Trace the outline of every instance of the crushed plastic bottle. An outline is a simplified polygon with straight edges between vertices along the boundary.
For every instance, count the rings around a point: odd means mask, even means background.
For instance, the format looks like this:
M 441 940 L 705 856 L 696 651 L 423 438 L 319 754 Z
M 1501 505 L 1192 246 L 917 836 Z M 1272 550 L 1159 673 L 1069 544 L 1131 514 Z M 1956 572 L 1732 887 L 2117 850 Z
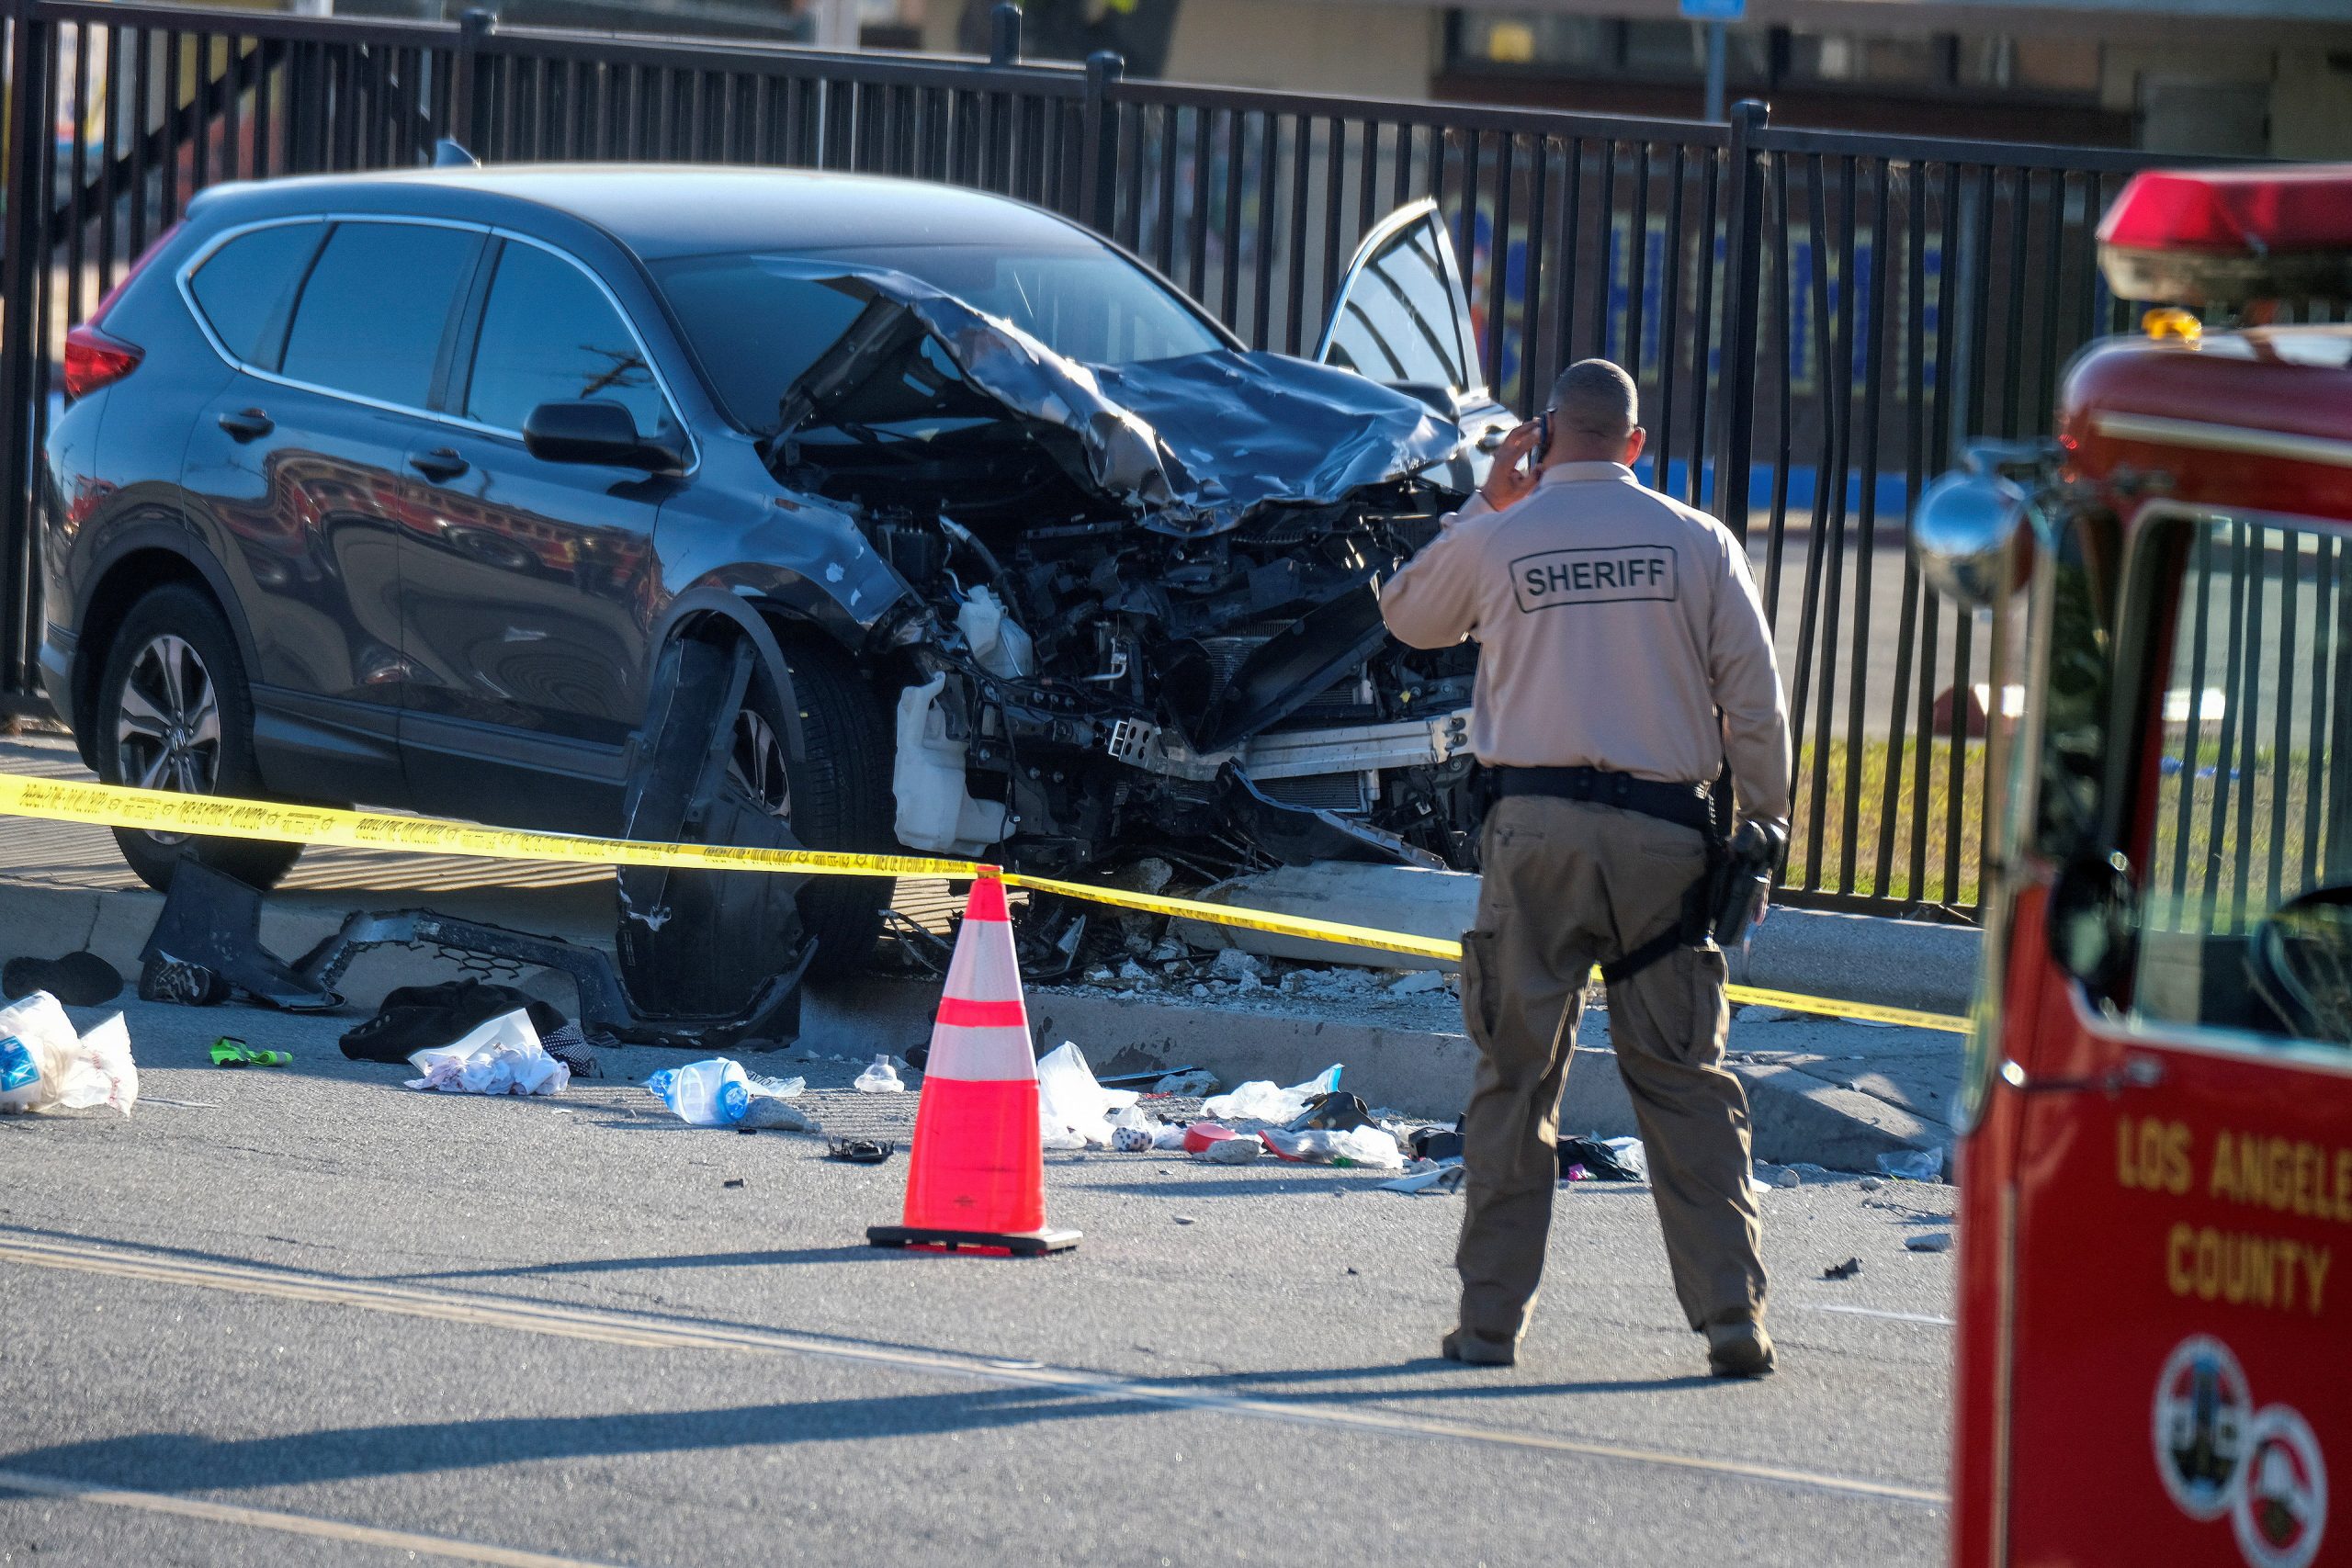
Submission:
M 897 1072 L 895 1065 L 888 1055 L 876 1055 L 870 1065 L 859 1074 L 853 1086 L 857 1091 L 866 1093 L 891 1093 L 903 1092 L 905 1088 Z
M 747 1077 L 740 1064 L 726 1058 L 713 1058 L 656 1072 L 646 1081 L 646 1088 L 662 1100 L 682 1120 L 697 1126 L 731 1126 L 741 1121 L 752 1098 Z

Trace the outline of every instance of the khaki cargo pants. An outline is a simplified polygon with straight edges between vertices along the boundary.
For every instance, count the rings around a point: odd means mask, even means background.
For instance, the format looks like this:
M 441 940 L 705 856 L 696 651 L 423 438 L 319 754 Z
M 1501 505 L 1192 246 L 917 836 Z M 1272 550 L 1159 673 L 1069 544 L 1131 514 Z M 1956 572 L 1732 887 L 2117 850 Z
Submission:
M 1461 1325 L 1487 1337 L 1515 1340 L 1523 1331 L 1540 1283 L 1555 1186 L 1559 1107 L 1589 972 L 1661 933 L 1682 914 L 1684 892 L 1703 871 L 1704 843 L 1696 830 L 1611 807 L 1535 795 L 1498 799 L 1483 829 L 1483 882 L 1476 927 L 1464 937 L 1464 1021 L 1481 1058 L 1464 1124 L 1467 1204 L 1455 1265 L 1462 1279 Z M 1692 1329 L 1762 1314 L 1767 1287 L 1751 1176 L 1748 1110 L 1740 1081 L 1722 1065 L 1728 1023 L 1725 960 L 1717 950 L 1682 947 L 1609 990 L 1611 1041 L 1638 1122 L 1676 1291 Z

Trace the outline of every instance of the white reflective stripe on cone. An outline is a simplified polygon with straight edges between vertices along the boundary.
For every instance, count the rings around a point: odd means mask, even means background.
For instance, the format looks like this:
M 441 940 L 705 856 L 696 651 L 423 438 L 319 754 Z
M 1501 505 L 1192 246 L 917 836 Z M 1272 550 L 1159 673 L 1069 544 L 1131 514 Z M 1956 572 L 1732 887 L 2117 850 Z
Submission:
M 961 929 L 945 981 L 944 996 L 979 1001 L 1016 1000 L 1023 995 L 1016 954 L 1010 925 L 999 922 L 967 921 Z
M 1035 1080 L 1035 1054 L 1027 1029 L 1015 1026 L 969 1026 L 945 1023 L 935 1024 L 924 1069 L 926 1080 L 976 1081 Z

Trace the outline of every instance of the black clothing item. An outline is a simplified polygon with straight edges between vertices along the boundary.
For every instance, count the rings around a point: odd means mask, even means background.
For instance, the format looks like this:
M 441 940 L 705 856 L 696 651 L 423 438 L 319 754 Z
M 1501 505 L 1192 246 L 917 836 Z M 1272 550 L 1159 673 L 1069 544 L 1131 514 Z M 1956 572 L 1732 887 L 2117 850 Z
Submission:
M 522 1008 L 543 1039 L 564 1026 L 567 1021 L 559 1010 L 512 987 L 473 979 L 425 987 L 401 987 L 386 996 L 375 1017 L 342 1035 L 339 1045 L 346 1058 L 404 1065 L 415 1051 L 451 1044 L 488 1020 Z

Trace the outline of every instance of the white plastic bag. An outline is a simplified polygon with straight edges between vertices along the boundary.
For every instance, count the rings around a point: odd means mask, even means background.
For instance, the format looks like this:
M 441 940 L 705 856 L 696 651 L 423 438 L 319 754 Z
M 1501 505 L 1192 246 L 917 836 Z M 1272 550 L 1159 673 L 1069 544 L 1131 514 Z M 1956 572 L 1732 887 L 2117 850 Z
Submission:
M 1254 1080 L 1243 1083 L 1230 1092 L 1205 1100 L 1203 1113 L 1209 1119 L 1221 1122 L 1242 1120 L 1283 1123 L 1301 1115 L 1313 1100 L 1338 1089 L 1342 1068 L 1336 1064 L 1313 1078 L 1287 1089 L 1279 1088 L 1270 1080 Z
M 1050 1139 L 1058 1134 L 1075 1135 L 1082 1144 L 1109 1148 L 1113 1140 L 1111 1115 L 1130 1110 L 1140 1097 L 1137 1091 L 1105 1089 L 1095 1078 L 1080 1050 L 1072 1043 L 1066 1042 L 1037 1061 L 1041 1136 Z M 1048 1147 L 1068 1146 L 1048 1142 Z
M 487 1095 L 553 1094 L 567 1087 L 571 1069 L 547 1053 L 526 1010 L 518 1009 L 487 1021 L 449 1045 L 425 1048 L 411 1054 L 408 1060 L 424 1077 L 405 1081 L 411 1089 Z
M 59 1003 L 46 992 L 38 992 L 0 1010 L 0 1113 L 110 1106 L 130 1115 L 140 1090 L 124 1018 L 118 1012 L 79 1036 Z

